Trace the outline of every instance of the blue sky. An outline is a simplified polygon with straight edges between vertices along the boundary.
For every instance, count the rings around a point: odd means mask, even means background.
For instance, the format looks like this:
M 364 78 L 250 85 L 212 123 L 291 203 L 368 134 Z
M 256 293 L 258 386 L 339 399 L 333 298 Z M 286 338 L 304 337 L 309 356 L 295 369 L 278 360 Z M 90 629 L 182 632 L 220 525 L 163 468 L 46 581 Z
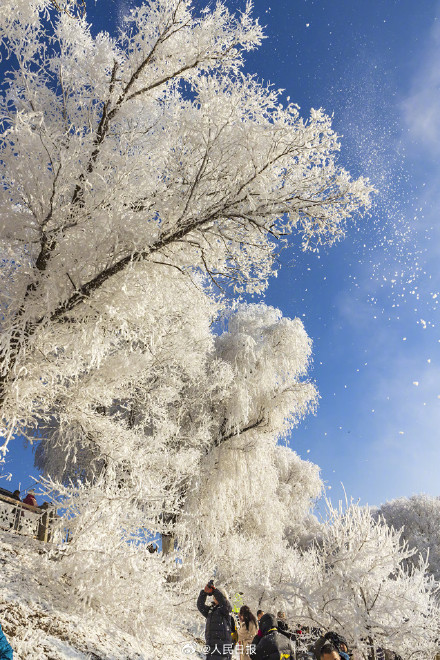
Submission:
M 304 421 L 292 434 L 291 445 L 301 456 L 319 464 L 333 501 L 343 497 L 342 482 L 349 497 L 372 504 L 421 491 L 437 495 L 437 467 L 440 463 L 440 337 L 438 325 L 440 228 L 438 221 L 440 158 L 440 2 L 426 0 L 293 0 L 255 1 L 255 14 L 259 16 L 268 36 L 260 50 L 249 55 L 246 68 L 280 88 L 307 114 L 311 107 L 321 107 L 334 116 L 334 127 L 342 137 L 341 162 L 355 175 L 368 175 L 378 190 L 371 216 L 350 227 L 344 242 L 318 254 L 303 254 L 294 249 L 282 256 L 283 267 L 268 289 L 265 302 L 279 307 L 286 316 L 300 316 L 314 343 L 314 363 L 311 374 L 322 396 L 317 414 Z M 11 485 L 31 483 L 32 453 L 15 442 L 3 471 L 14 473 Z M 122 8 L 131 3 L 114 0 L 89 1 L 89 17 L 104 26 L 104 2 L 108 30 L 117 23 Z M 229 0 L 231 8 L 241 8 L 245 0 Z
M 439 234 L 438 230 L 440 130 L 439 56 L 440 52 L 440 4 L 428 1 L 416 3 L 407 1 L 297 0 L 289 2 L 255 3 L 270 36 L 253 60 L 253 68 L 298 102 L 306 115 L 310 107 L 323 107 L 334 116 L 334 126 L 342 137 L 341 160 L 353 174 L 369 175 L 378 191 L 371 216 L 349 230 L 345 242 L 319 255 L 291 255 L 293 266 L 282 270 L 267 292 L 267 301 L 280 307 L 286 315 L 300 315 L 314 343 L 314 366 L 312 375 L 322 395 L 317 415 L 304 421 L 292 435 L 291 446 L 320 465 L 332 499 L 343 498 L 342 481 L 348 496 L 371 504 L 420 491 L 438 495 L 437 466 L 440 462 L 440 378 L 438 316 L 439 275 L 438 270 Z

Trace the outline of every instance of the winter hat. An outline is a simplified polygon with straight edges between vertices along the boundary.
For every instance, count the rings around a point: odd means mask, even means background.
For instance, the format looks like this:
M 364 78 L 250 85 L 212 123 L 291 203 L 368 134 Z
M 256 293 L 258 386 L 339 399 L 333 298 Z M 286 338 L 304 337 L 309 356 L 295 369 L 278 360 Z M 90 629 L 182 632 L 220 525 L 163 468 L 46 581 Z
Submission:
M 333 631 L 329 631 L 324 635 L 324 639 L 331 641 L 331 642 L 337 649 L 340 654 L 340 648 L 341 644 L 344 644 L 348 649 L 348 645 L 346 639 L 341 635 Z
M 274 615 L 267 613 L 262 616 L 259 623 L 260 630 L 263 635 L 267 634 L 270 630 L 277 629 L 277 619 Z

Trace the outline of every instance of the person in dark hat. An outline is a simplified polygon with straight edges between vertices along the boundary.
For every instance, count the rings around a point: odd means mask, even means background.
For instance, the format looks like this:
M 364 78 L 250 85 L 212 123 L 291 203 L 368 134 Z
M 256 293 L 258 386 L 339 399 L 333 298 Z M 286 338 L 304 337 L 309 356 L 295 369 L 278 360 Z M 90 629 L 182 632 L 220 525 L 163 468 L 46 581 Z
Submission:
M 339 650 L 335 645 L 330 642 L 326 642 L 322 647 L 320 651 L 320 660 L 349 660 L 349 656 L 346 652 Z
M 324 646 L 329 644 L 334 647 L 338 654 L 346 654 L 343 656 L 339 655 L 344 658 L 348 657 L 348 647 L 347 640 L 340 634 L 333 631 L 329 631 L 323 636 L 318 639 L 314 647 L 314 652 L 316 660 L 320 660 L 321 656 L 321 650 Z
M 262 635 L 261 641 L 251 650 L 250 655 L 251 660 L 272 660 L 272 658 L 281 658 L 284 660 L 294 660 L 295 656 L 295 651 L 291 641 L 277 630 L 277 619 L 275 615 L 267 613 L 260 618 L 260 628 Z
M 197 607 L 199 611 L 206 619 L 205 634 L 206 644 L 209 649 L 206 656 L 207 659 L 218 660 L 230 660 L 232 652 L 231 621 L 232 606 L 224 589 L 215 587 L 213 581 L 210 581 L 200 593 L 197 602 Z M 206 601 L 208 595 L 212 595 L 212 603 L 207 606 Z

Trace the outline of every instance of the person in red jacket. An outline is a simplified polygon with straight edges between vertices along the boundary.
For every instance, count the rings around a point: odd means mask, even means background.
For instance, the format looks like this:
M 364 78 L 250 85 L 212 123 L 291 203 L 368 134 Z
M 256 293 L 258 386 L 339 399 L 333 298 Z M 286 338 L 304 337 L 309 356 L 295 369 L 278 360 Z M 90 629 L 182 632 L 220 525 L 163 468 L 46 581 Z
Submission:
M 264 615 L 264 611 L 260 609 L 261 610 L 257 610 L 257 615 L 258 625 L 262 617 Z M 257 635 L 260 640 L 262 637 L 262 633 L 260 627 L 258 626 L 258 628 Z
M 29 490 L 28 494 L 26 496 L 23 501 L 23 503 L 29 505 L 33 506 L 37 506 L 37 502 L 35 497 L 35 493 L 33 490 Z

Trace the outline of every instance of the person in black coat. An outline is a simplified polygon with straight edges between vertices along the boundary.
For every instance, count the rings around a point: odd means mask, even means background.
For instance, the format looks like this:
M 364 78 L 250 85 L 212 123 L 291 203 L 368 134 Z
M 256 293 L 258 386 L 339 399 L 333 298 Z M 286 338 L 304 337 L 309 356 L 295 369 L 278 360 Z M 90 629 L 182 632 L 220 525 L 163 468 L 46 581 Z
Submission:
M 264 614 L 260 620 L 260 628 L 262 635 L 261 641 L 257 645 L 250 654 L 251 660 L 294 660 L 295 654 L 294 648 L 290 640 L 277 630 L 277 618 L 271 614 Z
M 287 623 L 285 614 L 282 610 L 277 613 L 277 627 L 279 632 L 285 636 L 290 638 L 289 633 L 289 628 L 288 623 Z
M 218 660 L 223 659 L 230 659 L 232 653 L 231 618 L 232 607 L 224 591 L 214 587 L 214 585 L 211 580 L 200 593 L 197 602 L 197 607 L 200 612 L 206 619 L 205 633 L 206 645 L 210 648 L 205 658 Z M 205 603 L 208 595 L 212 595 L 213 602 L 210 606 Z
M 285 611 L 278 611 L 277 616 L 277 625 L 278 631 L 286 637 L 291 640 L 296 644 L 298 641 L 298 636 L 296 631 L 290 629 L 286 619 Z

